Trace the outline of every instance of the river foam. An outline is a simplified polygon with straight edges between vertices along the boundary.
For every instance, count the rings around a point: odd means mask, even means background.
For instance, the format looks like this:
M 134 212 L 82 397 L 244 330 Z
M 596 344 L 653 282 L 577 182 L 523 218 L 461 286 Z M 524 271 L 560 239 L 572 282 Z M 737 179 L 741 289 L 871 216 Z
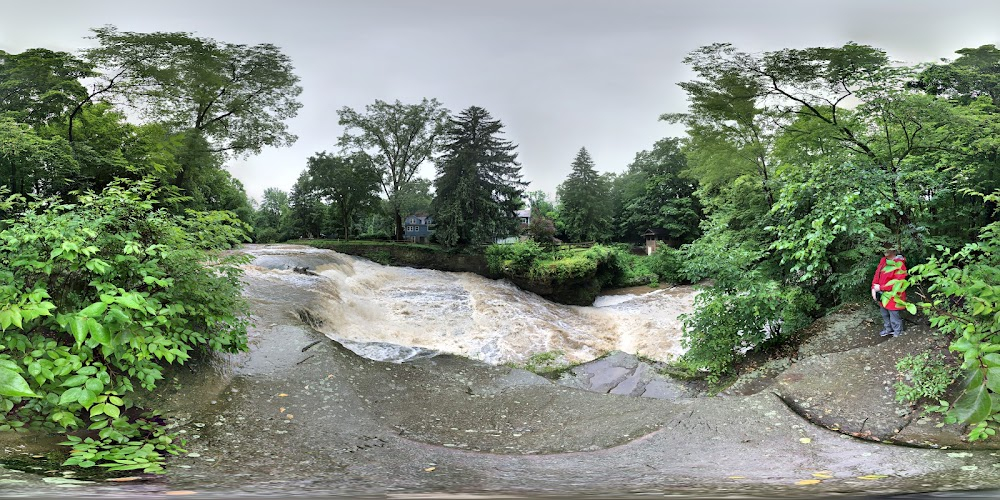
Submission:
M 313 280 L 313 298 L 308 306 L 309 313 L 318 320 L 314 326 L 326 335 L 365 357 L 398 362 L 439 353 L 457 354 L 493 364 L 521 363 L 535 353 L 560 351 L 567 362 L 576 363 L 592 360 L 610 351 L 618 350 L 666 361 L 682 354 L 679 314 L 691 311 L 694 290 L 688 287 L 653 290 L 646 293 L 600 297 L 592 307 L 568 306 L 553 303 L 503 280 L 490 280 L 474 274 L 385 266 L 363 259 L 325 250 L 304 250 L 295 262 L 308 261 L 322 280 Z M 291 264 L 282 257 L 281 247 L 257 247 L 254 264 L 293 280 Z

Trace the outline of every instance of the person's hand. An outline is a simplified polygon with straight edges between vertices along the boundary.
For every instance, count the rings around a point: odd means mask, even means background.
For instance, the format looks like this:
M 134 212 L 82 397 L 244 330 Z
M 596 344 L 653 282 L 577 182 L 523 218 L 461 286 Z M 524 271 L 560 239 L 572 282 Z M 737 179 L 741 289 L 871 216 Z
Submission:
M 876 292 L 876 287 L 871 288 L 871 293 L 872 299 L 877 301 Z
M 873 292 L 876 291 L 881 291 L 880 286 L 881 285 L 875 284 L 871 286 L 873 287 L 872 288 Z

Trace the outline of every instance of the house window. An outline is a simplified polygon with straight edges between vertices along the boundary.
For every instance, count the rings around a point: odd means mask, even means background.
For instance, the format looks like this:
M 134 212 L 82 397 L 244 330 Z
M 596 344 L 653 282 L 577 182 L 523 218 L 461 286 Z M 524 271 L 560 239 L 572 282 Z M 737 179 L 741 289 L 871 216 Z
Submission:
M 406 231 L 413 232 L 415 232 L 419 230 L 419 227 L 414 225 L 410 225 L 406 226 Z

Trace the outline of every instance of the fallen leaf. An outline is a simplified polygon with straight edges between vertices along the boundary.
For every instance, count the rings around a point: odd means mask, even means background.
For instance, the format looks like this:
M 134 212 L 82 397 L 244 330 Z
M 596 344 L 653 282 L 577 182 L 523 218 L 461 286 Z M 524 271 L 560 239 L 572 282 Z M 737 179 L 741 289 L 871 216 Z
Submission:
M 295 415 L 289 414 L 285 417 L 288 419 L 293 419 Z
M 834 476 L 829 473 L 830 472 L 821 472 L 813 473 L 812 476 L 818 479 L 830 479 L 834 477 Z
M 795 483 L 797 485 L 812 485 L 821 483 L 822 481 L 818 479 L 808 479 L 804 480 L 801 480 Z
M 804 438 L 800 438 L 799 441 L 800 443 L 807 444 L 811 443 L 811 438 L 803 437 Z
M 745 479 L 745 476 L 729 476 L 728 479 Z
M 289 395 L 285 393 L 281 393 L 277 396 L 280 397 L 286 397 Z
M 105 481 L 112 482 L 125 482 L 138 481 L 146 479 L 146 478 L 139 476 L 130 476 L 126 477 L 109 478 Z
M 429 467 L 424 469 L 425 472 L 432 472 L 437 469 L 436 468 L 436 467 Z
M 859 479 L 868 480 L 876 480 L 888 477 L 889 476 L 885 475 L 871 474 L 871 475 L 860 476 L 856 477 Z
M 164 495 L 171 496 L 183 495 L 187 495 L 198 494 L 194 491 L 184 490 L 175 490 L 173 491 L 167 491 Z
M 286 408 L 284 407 L 280 407 L 279 409 L 279 413 L 284 413 L 286 410 Z

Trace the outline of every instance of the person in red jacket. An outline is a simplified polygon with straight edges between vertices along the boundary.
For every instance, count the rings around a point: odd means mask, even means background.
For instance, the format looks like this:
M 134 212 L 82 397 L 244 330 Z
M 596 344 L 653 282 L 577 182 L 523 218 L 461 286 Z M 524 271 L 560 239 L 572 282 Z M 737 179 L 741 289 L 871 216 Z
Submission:
M 899 312 L 904 308 L 897 303 L 896 298 L 905 302 L 906 296 L 905 291 L 899 290 L 895 297 L 889 298 L 887 302 L 882 301 L 882 293 L 899 289 L 900 282 L 889 284 L 894 280 L 904 280 L 907 276 L 905 258 L 897 252 L 894 246 L 886 245 L 884 256 L 878 264 L 872 282 L 871 292 L 873 299 L 879 303 L 880 311 L 883 321 L 883 328 L 879 336 L 891 335 L 895 337 L 901 334 L 903 329 L 903 323 Z

